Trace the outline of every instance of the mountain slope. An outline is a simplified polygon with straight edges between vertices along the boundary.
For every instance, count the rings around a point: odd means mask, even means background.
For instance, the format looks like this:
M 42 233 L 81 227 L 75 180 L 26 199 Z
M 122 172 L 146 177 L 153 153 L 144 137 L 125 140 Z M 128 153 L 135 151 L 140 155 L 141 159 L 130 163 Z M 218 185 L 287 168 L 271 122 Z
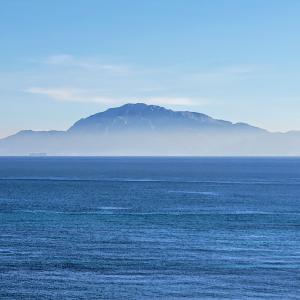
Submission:
M 192 131 L 215 130 L 219 131 L 230 130 L 253 131 L 263 131 L 263 129 L 257 128 L 244 123 L 240 123 L 234 124 L 228 121 L 214 119 L 204 114 L 200 113 L 184 111 L 175 111 L 158 106 L 152 105 L 148 105 L 141 103 L 134 104 L 126 104 L 120 107 L 110 109 L 78 121 L 67 131 L 73 133 L 87 133 L 104 132 L 109 133 L 126 131 L 137 132 L 143 131 L 158 132 L 174 130 L 178 131 Z

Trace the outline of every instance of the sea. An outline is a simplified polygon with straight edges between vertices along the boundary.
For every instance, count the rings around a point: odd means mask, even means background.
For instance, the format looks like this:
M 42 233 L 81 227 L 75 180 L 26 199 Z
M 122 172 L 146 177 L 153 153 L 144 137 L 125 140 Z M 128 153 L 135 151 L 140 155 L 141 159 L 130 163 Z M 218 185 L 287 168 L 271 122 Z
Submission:
M 60 299 L 216 299 L 300 299 L 300 158 L 201 157 L 0 157 L 0 299 L 28 300 Z

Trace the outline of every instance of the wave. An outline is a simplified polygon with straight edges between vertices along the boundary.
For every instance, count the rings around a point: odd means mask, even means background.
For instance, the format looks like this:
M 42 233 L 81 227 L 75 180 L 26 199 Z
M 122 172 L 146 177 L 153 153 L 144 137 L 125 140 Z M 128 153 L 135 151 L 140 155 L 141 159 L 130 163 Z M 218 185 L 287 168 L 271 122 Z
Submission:
M 123 207 L 107 206 L 103 206 L 101 207 L 97 207 L 97 209 L 104 210 L 127 210 L 131 208 Z
M 88 214 L 107 214 L 103 211 L 111 211 L 124 210 L 128 210 L 131 208 L 122 207 L 118 207 L 110 206 L 112 207 L 106 206 L 102 207 L 97 207 L 97 210 L 85 211 L 60 211 L 48 210 L 34 209 L 32 210 L 28 209 L 14 210 L 14 212 L 18 212 L 34 214 L 59 214 L 72 215 L 77 214 L 81 215 Z
M 180 183 L 187 184 L 192 183 L 214 184 L 218 185 L 221 184 L 228 185 L 226 184 L 249 185 L 298 185 L 300 181 L 290 181 L 290 179 L 286 180 L 250 180 L 248 179 L 244 181 L 240 180 L 188 180 L 184 179 L 180 180 L 164 179 L 150 179 L 144 178 L 146 179 L 124 178 L 87 178 L 65 177 L 0 177 L 0 181 L 47 181 L 80 182 L 133 182 L 140 183 L 138 182 L 170 183 Z
M 141 215 L 141 216 L 145 215 L 162 216 L 195 216 L 199 215 L 204 216 L 211 216 L 216 215 L 220 216 L 233 215 L 296 215 L 300 215 L 300 212 L 279 212 L 273 211 L 275 212 L 261 211 L 237 211 L 233 212 L 215 211 L 194 211 L 192 212 L 187 209 L 178 209 L 178 211 L 164 211 L 140 212 L 128 211 L 116 214 L 119 215 L 132 215 L 137 216 Z M 10 212 L 19 213 L 17 212 L 32 214 L 51 214 L 74 215 L 96 215 L 115 214 L 114 211 L 119 210 L 121 211 L 126 210 L 130 210 L 130 208 L 107 207 L 103 207 L 102 209 L 91 211 L 64 211 L 42 210 L 23 210 L 25 209 L 18 210 L 14 210 Z M 112 213 L 108 213 L 109 210 Z
M 218 193 L 209 191 L 187 191 L 181 190 L 179 191 L 173 190 L 169 191 L 168 192 L 168 193 L 172 193 L 187 194 L 195 194 L 204 195 L 211 196 L 215 196 L 219 195 Z

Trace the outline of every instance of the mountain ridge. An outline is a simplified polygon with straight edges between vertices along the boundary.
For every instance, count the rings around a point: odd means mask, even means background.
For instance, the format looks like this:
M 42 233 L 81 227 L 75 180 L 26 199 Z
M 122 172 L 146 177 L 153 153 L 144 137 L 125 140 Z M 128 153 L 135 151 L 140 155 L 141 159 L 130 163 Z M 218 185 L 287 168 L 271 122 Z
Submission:
M 176 111 L 155 105 L 149 105 L 142 103 L 129 103 L 122 106 L 109 109 L 105 111 L 97 113 L 86 118 L 83 118 L 74 123 L 67 131 L 69 132 L 104 131 L 108 132 L 118 130 L 148 130 L 152 131 L 157 130 L 172 130 L 170 129 L 193 130 L 209 129 L 222 130 L 238 129 L 245 130 L 265 130 L 260 128 L 252 126 L 246 123 L 234 123 L 223 120 L 215 119 L 203 113 L 186 111 Z

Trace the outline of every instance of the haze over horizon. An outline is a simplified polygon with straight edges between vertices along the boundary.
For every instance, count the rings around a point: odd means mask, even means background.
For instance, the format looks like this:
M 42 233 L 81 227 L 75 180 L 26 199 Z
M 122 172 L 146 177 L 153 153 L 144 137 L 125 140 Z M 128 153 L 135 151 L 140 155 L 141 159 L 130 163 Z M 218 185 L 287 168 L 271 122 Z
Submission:
M 42 130 L 64 130 L 80 118 L 130 102 L 143 102 L 162 106 L 176 110 L 183 110 L 200 112 L 216 118 L 237 122 L 241 121 L 272 131 L 300 130 L 300 88 L 299 84 L 300 64 L 298 57 L 300 45 L 298 30 L 300 26 L 299 14 L 300 2 L 295 0 L 281 1 L 241 1 L 236 0 L 206 1 L 113 1 L 79 0 L 75 2 L 70 0 L 41 2 L 36 0 L 20 1 L 2 1 L 0 10 L 1 50 L 0 98 L 1 110 L 0 137 L 4 137 L 23 129 Z
M 23 130 L 4 139 L 0 139 L 0 155 L 7 156 L 18 156 L 42 154 L 53 156 L 159 156 L 299 156 L 300 142 L 300 131 L 295 131 L 283 133 L 273 133 L 258 127 L 243 122 L 235 123 L 225 120 L 215 119 L 205 114 L 195 112 L 170 110 L 160 106 L 141 103 L 134 103 L 111 108 L 84 118 L 81 118 L 65 131 L 41 131 Z
M 126 127 L 126 122 L 124 119 L 124 115 L 129 117 L 132 113 L 138 115 L 142 118 L 146 118 L 151 117 L 148 121 L 152 122 L 158 117 L 160 113 L 170 113 L 177 116 L 181 114 L 185 116 L 199 114 L 199 116 L 222 123 L 222 122 L 234 125 L 250 126 L 251 127 L 256 128 L 261 131 L 272 133 L 287 133 L 294 132 L 298 133 L 298 131 L 276 132 L 271 132 L 264 128 L 257 127 L 245 122 L 232 122 L 229 120 L 217 119 L 203 113 L 185 110 L 179 110 L 169 109 L 166 107 L 159 105 L 142 103 L 141 101 L 136 103 L 126 103 L 122 105 L 108 108 L 88 116 L 83 116 L 68 126 L 68 127 L 61 130 L 52 129 L 46 130 L 34 130 L 30 128 L 25 128 L 17 132 L 10 135 L 3 137 L 6 138 L 12 136 L 18 135 L 20 133 L 28 131 L 37 132 L 49 132 L 53 131 L 64 132 L 70 131 L 73 127 L 80 123 L 80 124 L 86 120 L 92 119 L 102 115 L 109 115 L 110 111 L 114 111 L 118 112 L 116 116 L 118 118 L 120 118 L 122 125 Z M 165 124 L 172 130 L 173 130 L 172 126 L 173 124 L 167 120 L 165 120 Z M 149 111 L 154 112 L 153 116 L 148 115 Z M 104 128 L 99 128 L 100 131 L 105 129 Z M 184 124 L 180 124 L 181 127 Z M 0 136 L 0 140 L 3 139 Z M 137 124 L 134 125 L 137 126 Z

